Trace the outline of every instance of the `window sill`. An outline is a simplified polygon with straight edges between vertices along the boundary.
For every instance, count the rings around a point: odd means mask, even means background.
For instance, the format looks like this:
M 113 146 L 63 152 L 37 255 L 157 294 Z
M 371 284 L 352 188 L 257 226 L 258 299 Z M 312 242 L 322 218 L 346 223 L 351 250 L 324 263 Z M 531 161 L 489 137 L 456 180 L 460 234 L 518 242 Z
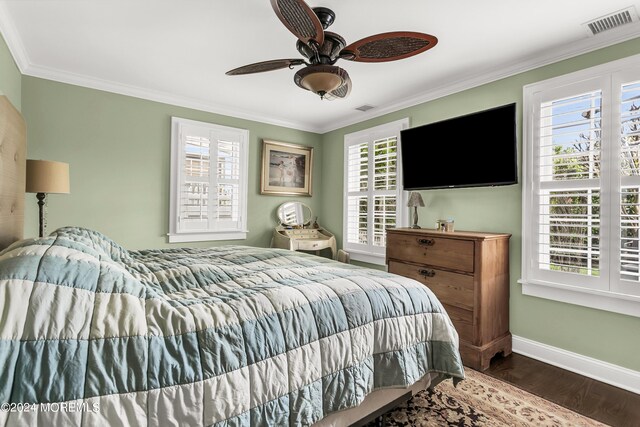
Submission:
M 352 249 L 344 249 L 349 252 L 351 260 L 354 260 L 371 264 L 380 265 L 386 265 L 386 256 L 383 254 L 379 254 L 361 251 L 357 251 Z
M 518 281 L 522 286 L 522 294 L 566 303 L 588 307 L 612 312 L 636 317 L 640 317 L 640 297 L 638 297 L 606 291 L 595 290 L 560 284 L 549 282 L 522 279 Z
M 196 233 L 167 234 L 169 243 L 177 243 L 194 242 L 211 241 L 234 240 L 242 240 L 246 239 L 247 233 L 246 231 L 229 231 L 225 232 L 218 232 Z

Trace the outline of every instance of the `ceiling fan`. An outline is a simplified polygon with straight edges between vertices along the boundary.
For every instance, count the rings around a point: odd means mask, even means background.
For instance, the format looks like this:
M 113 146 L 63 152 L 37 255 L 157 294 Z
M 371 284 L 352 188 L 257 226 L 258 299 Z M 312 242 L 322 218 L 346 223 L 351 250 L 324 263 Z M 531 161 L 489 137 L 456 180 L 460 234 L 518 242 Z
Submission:
M 334 65 L 338 59 L 362 62 L 384 62 L 402 59 L 424 52 L 437 44 L 437 38 L 428 34 L 416 32 L 390 32 L 373 35 L 355 42 L 347 46 L 345 41 L 340 35 L 325 30 L 335 21 L 335 13 L 330 9 L 323 7 L 312 8 L 302 0 L 270 0 L 276 14 L 282 22 L 298 39 L 296 48 L 306 59 L 277 59 L 250 64 L 228 71 L 226 75 L 242 75 L 295 67 L 304 64 L 305 67 L 297 71 L 293 81 L 300 87 L 318 94 L 321 99 L 335 99 L 348 97 L 352 84 L 348 74 L 344 69 Z

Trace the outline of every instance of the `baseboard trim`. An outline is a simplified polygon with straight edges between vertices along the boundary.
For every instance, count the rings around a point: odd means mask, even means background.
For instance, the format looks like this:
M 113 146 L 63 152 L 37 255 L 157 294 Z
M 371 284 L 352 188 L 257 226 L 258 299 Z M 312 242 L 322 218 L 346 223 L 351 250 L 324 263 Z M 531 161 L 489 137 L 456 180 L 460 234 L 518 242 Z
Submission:
M 517 353 L 561 368 L 635 393 L 640 394 L 640 372 L 555 347 L 525 338 L 513 335 L 512 340 L 512 352 Z

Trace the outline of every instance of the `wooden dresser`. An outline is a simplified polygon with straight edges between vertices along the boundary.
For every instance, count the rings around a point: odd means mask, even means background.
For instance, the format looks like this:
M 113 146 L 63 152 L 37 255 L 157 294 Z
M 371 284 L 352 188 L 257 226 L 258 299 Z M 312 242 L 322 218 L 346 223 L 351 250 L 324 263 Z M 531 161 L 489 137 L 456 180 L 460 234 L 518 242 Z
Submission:
M 431 289 L 443 304 L 459 334 L 461 355 L 465 365 L 478 370 L 486 370 L 493 356 L 501 352 L 505 356 L 511 353 L 511 335 L 509 331 L 509 234 L 470 232 L 443 232 L 426 229 L 397 228 L 387 230 L 387 241 L 386 260 L 389 272 L 418 280 Z

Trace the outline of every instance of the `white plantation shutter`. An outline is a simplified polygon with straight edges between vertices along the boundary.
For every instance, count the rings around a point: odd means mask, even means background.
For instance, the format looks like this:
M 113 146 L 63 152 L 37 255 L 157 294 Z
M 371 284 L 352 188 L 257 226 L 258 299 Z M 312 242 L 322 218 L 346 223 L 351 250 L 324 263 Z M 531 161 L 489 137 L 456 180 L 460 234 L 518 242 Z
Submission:
M 372 244 L 375 246 L 386 248 L 386 228 L 396 226 L 396 217 L 398 193 L 396 183 L 399 135 L 392 136 L 373 141 L 373 187 L 374 191 L 373 202 L 373 219 Z
M 369 239 L 368 215 L 369 171 L 369 144 L 365 142 L 351 144 L 347 149 L 347 219 L 348 220 L 346 238 L 347 243 L 352 244 L 368 245 Z
M 350 195 L 348 198 L 347 214 L 348 220 L 347 229 L 346 246 L 355 247 L 355 245 L 368 245 L 369 241 L 368 212 L 368 196 L 358 196 Z
M 402 120 L 345 136 L 345 179 L 344 226 L 344 248 L 351 253 L 353 259 L 383 264 L 386 247 L 386 228 L 399 226 L 405 224 L 401 200 L 402 190 L 399 184 L 399 159 L 400 131 L 408 126 L 408 120 Z
M 217 142 L 217 153 L 216 174 L 214 178 L 217 191 L 214 195 L 214 211 L 217 227 L 221 229 L 238 229 L 242 228 L 241 221 L 240 207 L 241 165 L 241 142 L 238 140 L 227 140 L 222 136 Z M 231 134 L 229 139 L 234 139 Z
M 602 99 L 600 89 L 570 96 L 540 102 L 538 134 L 538 170 L 537 191 L 539 195 L 538 235 L 539 239 L 537 263 L 540 270 L 551 272 L 564 272 L 591 277 L 600 277 L 600 175 L 601 121 Z
M 640 316 L 640 57 L 619 61 L 525 87 L 524 167 L 525 173 L 523 201 L 523 293 L 633 315 Z
M 386 228 L 396 227 L 396 202 L 397 196 L 393 195 L 377 195 L 373 197 L 373 217 L 372 244 L 377 247 L 386 248 Z
M 249 133 L 245 130 L 182 119 L 172 118 L 172 180 L 170 241 L 183 241 L 245 239 L 246 234 L 247 137 Z
M 208 204 L 210 180 L 210 141 L 208 136 L 198 136 L 191 134 L 184 137 L 183 153 L 181 157 L 183 162 L 183 172 L 179 186 L 180 190 L 178 223 L 180 229 L 208 230 L 209 208 Z
M 617 173 L 619 180 L 619 208 L 615 211 L 619 216 L 616 220 L 617 227 L 616 234 L 616 250 L 615 256 L 616 268 L 616 280 L 612 284 L 613 290 L 626 294 L 640 295 L 640 161 L 640 73 L 626 72 L 615 76 L 613 84 L 615 89 L 621 91 L 617 98 L 619 109 L 619 116 L 617 122 L 619 129 L 619 162 L 615 165 L 620 167 Z

